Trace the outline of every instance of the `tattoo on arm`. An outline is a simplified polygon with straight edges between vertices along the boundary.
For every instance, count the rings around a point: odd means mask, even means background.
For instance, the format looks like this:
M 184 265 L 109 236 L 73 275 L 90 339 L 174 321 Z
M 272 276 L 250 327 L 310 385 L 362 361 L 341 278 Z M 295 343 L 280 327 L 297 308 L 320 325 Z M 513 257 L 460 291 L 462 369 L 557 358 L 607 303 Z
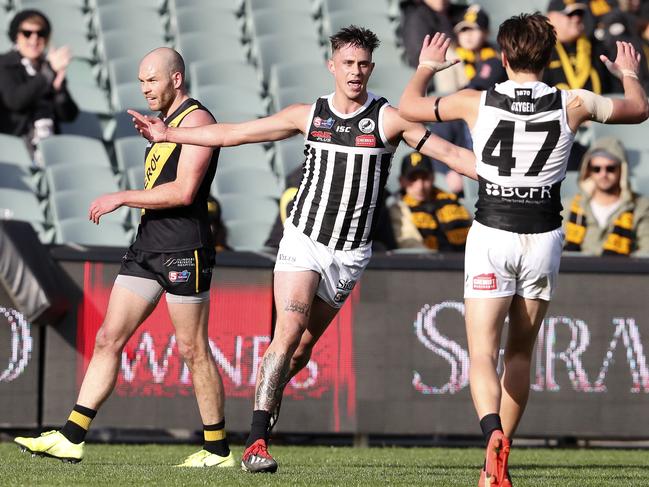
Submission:
M 308 303 L 290 299 L 285 300 L 285 304 L 284 311 L 293 311 L 304 315 L 308 318 L 310 311 L 310 304 Z
M 265 355 L 262 362 L 259 375 L 259 380 L 256 393 L 255 402 L 255 410 L 263 410 L 272 412 L 282 395 L 285 386 L 287 382 L 286 378 L 289 370 L 291 360 L 289 356 L 285 354 L 276 355 L 273 351 Z

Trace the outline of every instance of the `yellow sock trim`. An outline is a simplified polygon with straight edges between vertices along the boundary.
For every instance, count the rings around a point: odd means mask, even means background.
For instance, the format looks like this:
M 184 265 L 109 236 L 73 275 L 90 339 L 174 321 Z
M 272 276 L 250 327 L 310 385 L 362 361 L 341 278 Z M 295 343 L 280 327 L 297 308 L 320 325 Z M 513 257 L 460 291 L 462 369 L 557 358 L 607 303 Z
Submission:
M 92 419 L 93 418 L 88 417 L 77 411 L 73 410 L 70 415 L 68 419 L 69 420 L 75 423 L 87 431 L 89 429 Z
M 205 441 L 217 441 L 222 440 L 226 438 L 226 434 L 225 429 L 221 429 L 221 430 L 212 431 L 204 430 L 204 437 Z

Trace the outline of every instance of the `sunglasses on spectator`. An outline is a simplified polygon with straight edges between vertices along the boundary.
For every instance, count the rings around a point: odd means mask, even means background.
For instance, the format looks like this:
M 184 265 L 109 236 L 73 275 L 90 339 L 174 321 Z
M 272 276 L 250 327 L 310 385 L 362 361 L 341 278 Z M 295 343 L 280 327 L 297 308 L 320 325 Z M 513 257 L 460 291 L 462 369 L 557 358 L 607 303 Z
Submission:
M 590 170 L 594 173 L 601 173 L 599 172 L 604 171 L 607 173 L 614 173 L 618 170 L 619 166 L 620 165 L 608 165 L 604 166 L 590 166 Z
M 45 30 L 38 30 L 20 29 L 20 33 L 26 38 L 30 38 L 31 36 L 35 34 L 36 35 L 40 38 L 46 38 L 47 34 Z
M 565 14 L 570 17 L 577 16 L 581 18 L 583 18 L 585 14 L 583 10 L 577 9 L 578 10 L 573 10 L 572 12 Z

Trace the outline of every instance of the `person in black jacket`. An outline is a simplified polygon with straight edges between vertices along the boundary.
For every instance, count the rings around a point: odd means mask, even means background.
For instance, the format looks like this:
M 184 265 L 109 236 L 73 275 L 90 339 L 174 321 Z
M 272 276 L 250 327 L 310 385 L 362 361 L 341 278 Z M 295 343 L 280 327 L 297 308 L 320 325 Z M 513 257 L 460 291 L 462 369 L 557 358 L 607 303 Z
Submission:
M 68 47 L 50 48 L 46 54 L 51 32 L 50 22 L 44 14 L 36 10 L 23 10 L 15 15 L 10 24 L 8 34 L 14 45 L 11 51 L 0 56 L 0 132 L 23 137 L 31 153 L 39 140 L 58 132 L 58 123 L 62 121 L 72 121 L 78 115 L 78 108 L 67 90 L 65 80 L 67 67 L 72 59 Z

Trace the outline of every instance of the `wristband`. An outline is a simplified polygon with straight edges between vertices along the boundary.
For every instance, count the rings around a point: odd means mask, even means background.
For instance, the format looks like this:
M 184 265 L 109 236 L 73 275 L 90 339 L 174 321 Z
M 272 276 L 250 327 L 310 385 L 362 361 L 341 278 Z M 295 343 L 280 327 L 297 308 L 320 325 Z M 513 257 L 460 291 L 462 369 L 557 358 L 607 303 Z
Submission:
M 425 134 L 422 137 L 417 145 L 415 149 L 418 153 L 423 146 L 430 136 L 431 134 L 430 130 L 426 130 Z
M 633 78 L 637 80 L 639 80 L 639 78 L 637 74 L 632 70 L 628 69 L 621 69 L 620 72 L 623 78 L 624 77 L 628 77 Z
M 442 97 L 439 97 L 435 100 L 434 105 L 434 112 L 436 119 L 438 122 L 442 122 L 442 120 L 439 113 L 439 105 Z

